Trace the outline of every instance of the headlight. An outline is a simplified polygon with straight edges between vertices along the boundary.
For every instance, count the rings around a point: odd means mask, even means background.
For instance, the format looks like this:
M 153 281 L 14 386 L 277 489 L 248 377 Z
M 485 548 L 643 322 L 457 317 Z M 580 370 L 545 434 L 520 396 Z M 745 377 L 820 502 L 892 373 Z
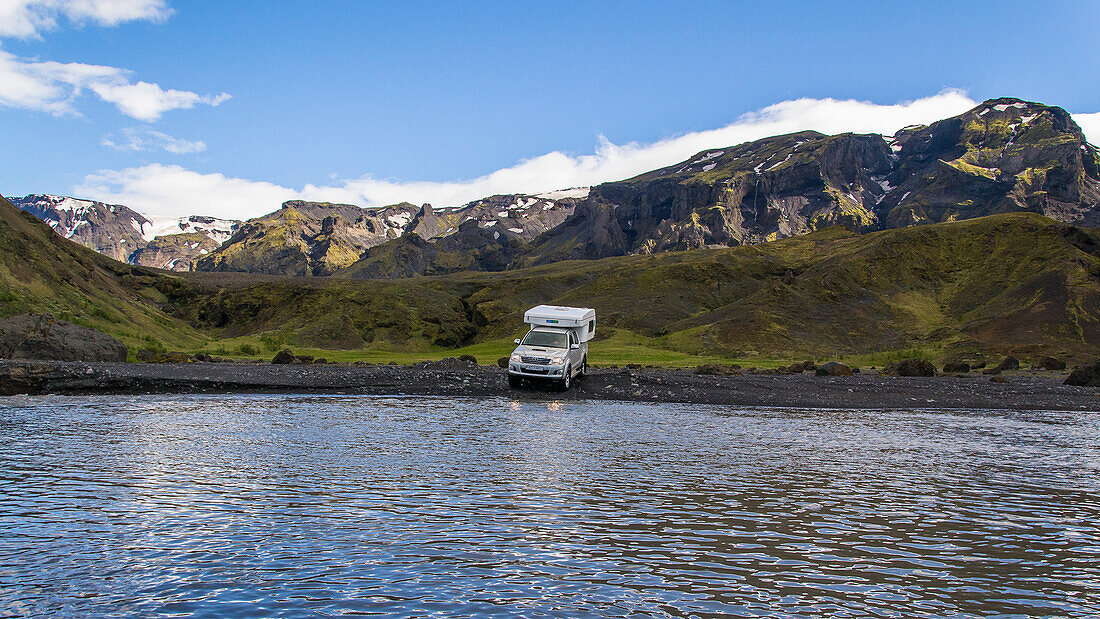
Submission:
M 521 362 L 521 356 L 518 354 L 512 354 L 510 358 L 511 361 L 517 363 Z

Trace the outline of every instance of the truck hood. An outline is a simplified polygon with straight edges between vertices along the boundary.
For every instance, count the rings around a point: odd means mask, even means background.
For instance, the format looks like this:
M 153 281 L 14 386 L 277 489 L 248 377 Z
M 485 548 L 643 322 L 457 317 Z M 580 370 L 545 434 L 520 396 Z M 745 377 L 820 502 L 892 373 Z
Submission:
M 567 350 L 560 348 L 536 347 L 521 345 L 515 348 L 512 354 L 518 354 L 523 356 L 560 358 L 566 354 Z

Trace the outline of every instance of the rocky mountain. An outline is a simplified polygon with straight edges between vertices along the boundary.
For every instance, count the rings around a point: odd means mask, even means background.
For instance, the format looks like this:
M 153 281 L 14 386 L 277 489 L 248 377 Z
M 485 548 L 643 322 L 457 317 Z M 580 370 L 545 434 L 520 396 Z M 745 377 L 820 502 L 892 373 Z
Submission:
M 873 354 L 921 347 L 941 357 L 1011 354 L 1026 360 L 1048 355 L 1080 360 L 1094 359 L 1100 344 L 1100 230 L 1068 225 L 1031 213 L 998 214 L 966 221 L 907 227 L 859 235 L 835 226 L 780 241 L 752 246 L 612 257 L 507 270 L 400 280 L 311 279 L 195 272 L 175 274 L 117 262 L 61 237 L 38 219 L 0 198 L 0 316 L 50 313 L 58 319 L 110 333 L 133 351 L 145 348 L 196 350 L 213 344 L 233 346 L 262 340 L 287 345 L 367 351 L 417 350 L 480 343 L 505 349 L 520 327 L 523 310 L 538 302 L 595 307 L 614 346 L 642 346 L 650 350 L 752 357 L 761 353 L 791 357 Z
M 131 264 L 180 271 L 190 270 L 193 260 L 215 249 L 231 236 L 240 222 L 200 216 L 177 218 L 149 218 L 123 205 L 110 205 L 99 202 L 60 196 L 34 194 L 10 200 L 14 205 L 44 221 L 60 235 L 114 259 Z
M 287 201 L 277 212 L 245 222 L 223 246 L 195 262 L 196 270 L 320 276 L 329 275 L 358 261 L 371 248 L 393 242 L 386 255 L 410 255 L 427 250 L 434 260 L 437 254 L 448 254 L 454 267 L 443 271 L 478 267 L 498 270 L 508 266 L 508 253 L 499 250 L 529 243 L 539 235 L 561 224 L 572 212 L 582 190 L 537 196 L 515 195 L 492 196 L 455 208 L 435 208 L 426 204 L 419 207 L 406 203 L 377 208 L 367 208 L 344 204 L 296 201 Z M 384 268 L 365 268 L 363 273 L 392 274 L 395 269 L 411 274 L 426 272 L 429 263 L 414 259 L 411 266 L 400 261 Z M 429 246 L 426 241 L 437 239 L 442 244 Z
M 15 202 L 47 222 L 61 234 L 117 259 L 158 268 L 360 278 L 398 278 L 463 270 L 494 271 L 555 262 L 698 248 L 739 246 L 797 236 L 837 224 L 858 233 L 1016 212 L 1030 212 L 1086 227 L 1100 226 L 1100 156 L 1064 109 L 1010 98 L 992 99 L 963 114 L 931 124 L 904 128 L 892 136 L 845 134 L 828 136 L 810 130 L 702 152 L 685 161 L 625 180 L 539 195 L 497 195 L 458 207 L 436 208 L 405 203 L 379 208 L 292 200 L 271 214 L 242 223 L 196 218 L 154 223 L 125 207 L 50 196 L 29 196 Z
M 739 245 L 798 235 L 836 224 L 860 232 L 966 219 L 999 213 L 1030 211 L 1064 222 L 1090 226 L 1100 225 L 1100 157 L 1067 112 L 1059 108 L 1007 98 L 987 101 L 964 114 L 926 126 L 905 128 L 890 138 L 876 135 L 797 133 L 699 153 L 687 161 L 623 181 L 597 185 L 568 221 L 533 242 L 513 266 L 702 247 Z

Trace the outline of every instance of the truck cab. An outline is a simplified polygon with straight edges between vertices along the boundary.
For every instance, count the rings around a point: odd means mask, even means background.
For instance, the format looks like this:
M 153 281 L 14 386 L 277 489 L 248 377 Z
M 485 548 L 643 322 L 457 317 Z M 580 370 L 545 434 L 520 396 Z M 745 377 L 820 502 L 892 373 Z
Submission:
M 532 326 L 523 338 L 514 340 L 517 347 L 510 356 L 508 366 L 509 385 L 515 389 L 525 380 L 551 381 L 562 390 L 567 390 L 575 379 L 583 377 L 587 370 L 588 343 L 594 335 L 595 325 L 595 311 L 589 308 L 580 308 L 541 305 L 525 312 L 525 322 Z

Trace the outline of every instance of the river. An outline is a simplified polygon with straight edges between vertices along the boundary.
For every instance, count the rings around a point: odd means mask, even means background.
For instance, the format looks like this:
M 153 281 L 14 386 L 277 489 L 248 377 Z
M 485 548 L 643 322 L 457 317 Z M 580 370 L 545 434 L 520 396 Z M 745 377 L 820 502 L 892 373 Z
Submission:
M 731 408 L 681 405 L 346 396 L 220 395 L 0 398 L 0 616 L 279 616 L 373 614 L 389 616 L 711 616 L 798 617 L 1095 616 L 1100 614 L 1100 413 L 905 410 L 859 411 Z

